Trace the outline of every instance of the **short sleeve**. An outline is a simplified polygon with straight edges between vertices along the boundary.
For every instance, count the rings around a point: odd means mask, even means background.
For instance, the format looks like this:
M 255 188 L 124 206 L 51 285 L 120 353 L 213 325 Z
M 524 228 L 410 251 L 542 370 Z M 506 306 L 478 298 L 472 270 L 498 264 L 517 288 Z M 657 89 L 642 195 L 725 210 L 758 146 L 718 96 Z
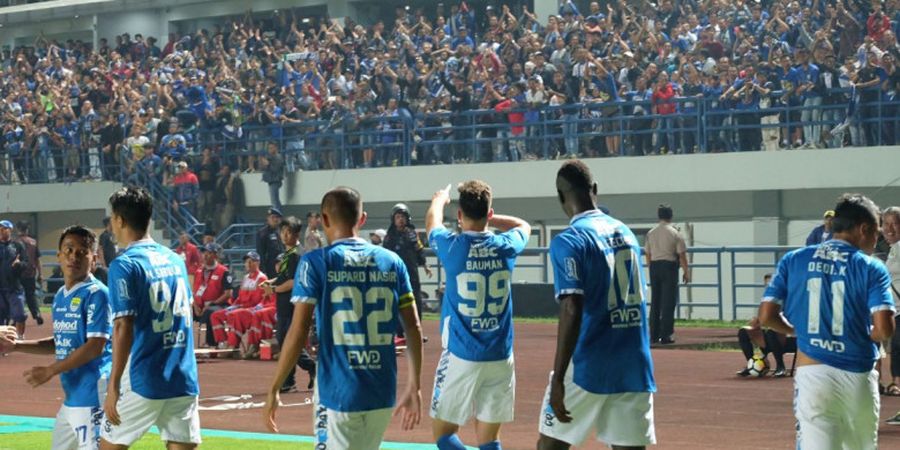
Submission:
M 108 279 L 109 283 L 109 301 L 112 313 L 113 319 L 117 319 L 124 316 L 133 316 L 137 314 L 135 291 L 133 288 L 133 269 L 130 260 L 123 256 L 118 256 L 112 263 L 109 269 Z
M 891 290 L 891 279 L 886 267 L 879 261 L 870 258 L 869 264 L 870 280 L 868 284 L 867 301 L 868 308 L 872 314 L 881 311 L 895 311 L 895 307 Z
M 109 290 L 101 288 L 90 295 L 86 305 L 86 329 L 88 338 L 102 338 L 109 339 L 112 331 L 112 322 L 109 299 Z
M 224 290 L 233 289 L 234 280 L 233 277 L 232 273 L 230 271 L 226 270 L 223 275 L 223 288 Z
M 687 251 L 684 237 L 679 231 L 672 229 L 675 234 L 676 244 L 676 253 L 680 255 L 681 254 Z
M 583 263 L 576 248 L 571 238 L 563 234 L 558 236 L 551 241 L 550 251 L 550 255 L 554 273 L 554 279 L 555 295 L 558 301 L 562 296 L 577 294 L 575 295 L 584 295 L 583 272 Z
M 429 247 L 435 252 L 439 259 L 445 259 L 448 255 L 448 251 L 453 234 L 450 230 L 441 225 L 431 230 L 428 237 L 429 243 Z
M 396 257 L 394 264 L 395 269 L 398 276 L 397 281 L 396 289 L 398 301 L 398 307 L 402 309 L 414 304 L 415 300 L 408 272 L 406 266 L 400 258 Z
M 771 280 L 769 285 L 765 289 L 762 302 L 771 302 L 783 307 L 787 296 L 787 267 L 792 254 L 788 254 L 780 260 L 777 266 L 776 271 Z
M 529 237 L 524 232 L 522 228 L 517 227 L 500 234 L 499 236 L 503 243 L 503 249 L 507 256 L 515 256 L 521 254 L 527 245 Z
M 299 303 L 316 305 L 322 293 L 324 273 L 321 266 L 317 263 L 322 257 L 316 258 L 316 255 L 321 255 L 321 252 L 309 252 L 301 258 L 296 270 L 294 278 L 294 283 L 291 295 L 291 302 L 295 304 Z

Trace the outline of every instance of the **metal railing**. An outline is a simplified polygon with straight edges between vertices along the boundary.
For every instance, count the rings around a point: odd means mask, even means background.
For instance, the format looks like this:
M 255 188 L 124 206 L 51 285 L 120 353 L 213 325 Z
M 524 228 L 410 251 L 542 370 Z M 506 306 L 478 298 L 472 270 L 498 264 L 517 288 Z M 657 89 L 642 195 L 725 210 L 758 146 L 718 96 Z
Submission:
M 458 113 L 400 114 L 359 119 L 348 111 L 329 121 L 308 121 L 292 124 L 258 126 L 244 125 L 241 139 L 228 136 L 221 127 L 187 131 L 187 158 L 195 158 L 203 147 L 217 148 L 223 160 L 243 169 L 249 167 L 254 157 L 265 155 L 267 144 L 274 142 L 285 159 L 288 171 L 473 162 L 513 161 L 524 158 L 548 159 L 567 154 L 586 156 L 635 156 L 660 152 L 679 153 L 758 150 L 786 140 L 792 145 L 796 130 L 804 130 L 806 143 L 816 137 L 829 147 L 895 145 L 900 142 L 900 96 L 875 89 L 859 92 L 838 89 L 827 92 L 824 104 L 780 103 L 778 91 L 771 94 L 772 108 L 739 109 L 737 103 L 713 97 L 673 98 L 676 114 L 652 114 L 651 101 L 600 102 L 503 111 L 477 110 Z M 25 149 L 0 155 L 0 182 L 37 183 L 93 179 L 122 180 L 120 172 L 137 164 L 127 151 L 105 153 L 89 142 L 77 148 L 50 146 L 41 150 Z M 158 153 L 163 156 L 167 149 L 161 148 Z

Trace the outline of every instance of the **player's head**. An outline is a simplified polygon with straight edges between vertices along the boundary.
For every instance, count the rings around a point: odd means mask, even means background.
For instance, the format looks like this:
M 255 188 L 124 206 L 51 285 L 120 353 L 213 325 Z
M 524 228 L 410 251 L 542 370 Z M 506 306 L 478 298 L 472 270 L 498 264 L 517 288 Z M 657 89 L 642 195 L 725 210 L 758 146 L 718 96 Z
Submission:
M 109 201 L 112 210 L 111 219 L 112 231 L 120 243 L 127 243 L 144 237 L 147 233 L 153 210 L 153 200 L 149 193 L 143 188 L 128 186 L 118 190 L 111 195 Z
M 97 248 L 97 238 L 93 231 L 81 225 L 67 227 L 62 233 L 59 240 L 57 258 L 64 277 L 68 280 L 82 280 L 92 271 Z
M 459 208 L 458 219 L 463 225 L 463 229 L 482 229 L 486 226 L 489 219 L 493 216 L 492 201 L 492 191 L 490 186 L 485 182 L 478 180 L 470 180 L 460 184 L 458 188 L 459 196 Z
M 594 208 L 595 200 L 597 193 L 597 186 L 593 179 L 590 171 L 587 165 L 578 159 L 566 161 L 558 171 L 556 181 L 556 186 L 559 199 L 563 209 L 569 217 L 573 216 L 586 210 Z
M 302 228 L 302 222 L 294 216 L 290 216 L 282 219 L 279 225 L 279 235 L 284 245 L 288 247 L 292 247 L 297 246 Z
M 672 207 L 667 204 L 659 204 L 657 214 L 659 220 L 667 222 L 671 222 L 674 216 Z
M 886 241 L 892 245 L 900 241 L 900 207 L 894 206 L 886 208 L 882 214 L 882 231 Z
M 324 194 L 321 204 L 322 220 L 325 232 L 330 242 L 334 233 L 343 234 L 351 233 L 354 237 L 364 224 L 367 216 L 363 209 L 363 203 L 360 193 L 351 187 L 337 187 Z
M 260 263 L 260 255 L 254 251 L 249 251 L 244 257 L 245 268 L 247 273 L 255 273 L 259 271 Z
M 856 246 L 868 254 L 873 254 L 879 232 L 879 218 L 880 212 L 878 206 L 870 199 L 861 194 L 853 194 L 847 193 L 840 197 L 834 209 L 835 213 L 832 223 L 832 229 L 835 238 L 844 240 Z

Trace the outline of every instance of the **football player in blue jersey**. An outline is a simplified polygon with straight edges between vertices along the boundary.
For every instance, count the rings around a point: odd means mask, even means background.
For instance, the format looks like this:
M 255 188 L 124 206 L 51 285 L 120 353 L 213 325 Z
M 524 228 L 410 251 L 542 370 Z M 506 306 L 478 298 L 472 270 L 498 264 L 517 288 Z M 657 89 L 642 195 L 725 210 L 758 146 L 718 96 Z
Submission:
M 11 350 L 28 353 L 56 355 L 56 362 L 48 366 L 35 367 L 25 372 L 26 381 L 33 387 L 39 387 L 58 374 L 65 394 L 65 400 L 57 415 L 52 436 L 52 450 L 75 449 L 97 449 L 100 441 L 100 427 L 103 414 L 102 408 L 111 361 L 110 336 L 112 326 L 107 288 L 91 275 L 97 251 L 97 237 L 92 231 L 79 225 L 66 228 L 60 237 L 57 257 L 63 274 L 64 284 L 55 295 L 53 305 L 53 337 L 15 343 Z
M 631 230 L 621 222 L 605 214 L 596 207 L 597 187 L 587 166 L 579 160 L 565 162 L 556 175 L 556 189 L 565 214 L 571 218 L 570 226 L 551 241 L 550 256 L 554 272 L 555 294 L 560 306 L 556 357 L 543 403 L 538 450 L 568 449 L 572 445 L 580 445 L 594 428 L 597 438 L 615 449 L 643 447 L 656 442 L 653 418 L 653 394 L 656 390 L 650 349 L 640 245 Z
M 146 189 L 126 186 L 110 196 L 112 230 L 124 250 L 109 267 L 110 303 L 114 321 L 112 365 L 105 407 L 106 420 L 103 426 L 101 448 L 105 450 L 126 449 L 156 424 L 169 450 L 195 449 L 201 440 L 198 407 L 199 388 L 192 330 L 192 294 L 189 286 L 184 259 L 149 237 L 148 230 L 154 202 Z
M 874 250 L 879 235 L 879 209 L 871 200 L 859 194 L 845 194 L 838 201 L 832 223 L 833 239 L 793 251 L 783 257 L 760 305 L 759 316 L 763 325 L 783 334 L 796 335 L 798 348 L 795 380 L 794 409 L 798 424 L 797 449 L 875 449 L 877 445 L 880 402 L 878 390 L 878 375 L 874 368 L 878 353 L 878 343 L 890 339 L 894 331 L 894 305 L 890 290 L 890 274 L 881 262 L 869 256 Z
M 377 450 L 392 416 L 396 397 L 397 373 L 394 340 L 394 332 L 400 319 L 406 328 L 408 365 L 406 389 L 393 415 L 402 415 L 402 428 L 407 431 L 419 423 L 421 414 L 420 380 L 422 357 L 421 329 L 406 267 L 397 254 L 368 243 L 358 236 L 366 218 L 359 193 L 351 188 L 337 187 L 324 195 L 321 205 L 322 221 L 329 246 L 305 253 L 297 269 L 291 300 L 296 306 L 264 410 L 264 420 L 269 431 L 278 432 L 275 415 L 279 402 L 279 391 L 305 345 L 314 313 L 316 319 L 319 344 L 315 400 L 314 429 L 318 448 Z
M 450 201 L 449 187 L 435 193 L 426 217 L 426 229 L 431 247 L 436 253 L 447 273 L 447 280 L 441 315 L 442 355 L 436 371 L 431 410 L 433 435 L 439 450 L 465 450 L 456 433 L 475 411 L 477 441 L 480 450 L 501 450 L 499 439 L 501 424 L 512 421 L 514 416 L 515 378 L 512 344 L 513 336 L 510 282 L 516 258 L 525 248 L 531 232 L 530 224 L 520 218 L 493 214 L 491 187 L 482 181 L 472 180 L 459 185 L 459 210 L 456 216 L 463 232 L 455 234 L 443 227 L 444 208 Z M 501 230 L 500 235 L 489 232 L 489 226 Z

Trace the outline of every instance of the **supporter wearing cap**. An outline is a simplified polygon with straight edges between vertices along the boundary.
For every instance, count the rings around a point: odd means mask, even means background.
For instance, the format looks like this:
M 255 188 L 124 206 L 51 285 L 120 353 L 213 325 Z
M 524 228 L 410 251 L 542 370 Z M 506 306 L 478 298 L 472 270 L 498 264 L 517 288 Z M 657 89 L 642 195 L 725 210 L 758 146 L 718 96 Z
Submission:
M 11 320 L 15 325 L 19 337 L 24 336 L 26 319 L 24 290 L 22 284 L 22 274 L 28 263 L 27 253 L 21 243 L 12 240 L 12 233 L 14 226 L 9 220 L 1 220 L 0 225 L 0 315 L 0 323 L 6 324 Z
M 260 257 L 261 265 L 261 270 L 265 273 L 267 277 L 271 278 L 277 275 L 276 266 L 278 255 L 282 253 L 284 249 L 279 234 L 279 225 L 283 217 L 283 215 L 280 209 L 272 207 L 267 210 L 266 224 L 257 232 L 256 241 L 256 251 Z
M 373 245 L 382 245 L 385 237 L 387 233 L 385 229 L 377 229 L 369 234 L 370 240 Z
M 251 327 L 253 316 L 252 309 L 261 303 L 265 294 L 261 286 L 267 279 L 266 275 L 260 271 L 260 255 L 254 251 L 250 251 L 243 256 L 246 274 L 241 283 L 237 298 L 232 300 L 229 296 L 230 304 L 227 308 L 216 311 L 209 317 L 215 340 L 219 348 L 229 348 L 234 349 L 239 347 L 245 335 Z
M 206 325 L 206 344 L 211 347 L 216 346 L 212 325 L 210 320 L 213 313 L 224 308 L 232 296 L 232 276 L 226 267 L 218 261 L 222 247 L 214 242 L 203 246 L 203 266 L 195 272 L 193 284 L 194 296 L 193 312 L 195 320 Z
M 831 239 L 832 237 L 832 220 L 835 214 L 834 210 L 827 210 L 823 215 L 823 223 L 812 230 L 806 240 L 806 246 L 816 245 Z

